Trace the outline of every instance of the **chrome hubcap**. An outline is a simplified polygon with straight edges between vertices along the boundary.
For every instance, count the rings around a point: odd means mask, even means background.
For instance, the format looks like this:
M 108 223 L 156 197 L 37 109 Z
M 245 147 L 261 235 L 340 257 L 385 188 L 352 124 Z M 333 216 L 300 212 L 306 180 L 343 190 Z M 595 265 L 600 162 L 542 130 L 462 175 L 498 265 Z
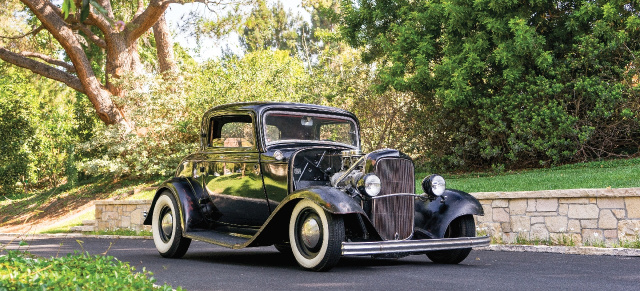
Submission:
M 171 237 L 173 229 L 173 220 L 172 213 L 170 212 L 166 212 L 161 221 L 161 228 L 164 234 L 168 239 Z
M 319 225 L 315 218 L 311 217 L 312 218 L 308 218 L 303 222 L 301 235 L 303 242 L 307 248 L 312 248 L 310 249 L 316 248 L 318 244 L 321 236 Z

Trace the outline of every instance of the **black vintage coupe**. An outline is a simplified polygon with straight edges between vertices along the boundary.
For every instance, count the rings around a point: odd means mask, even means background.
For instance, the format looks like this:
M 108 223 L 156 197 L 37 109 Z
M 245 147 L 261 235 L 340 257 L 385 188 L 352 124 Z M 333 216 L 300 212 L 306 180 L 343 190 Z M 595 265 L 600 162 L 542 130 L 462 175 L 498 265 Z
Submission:
M 401 257 L 416 254 L 426 254 L 433 262 L 454 264 L 466 259 L 472 247 L 489 245 L 489 237 L 475 237 L 474 215 L 483 215 L 483 209 L 477 200 L 467 193 L 445 188 L 445 181 L 440 175 L 430 175 L 422 181 L 423 194 L 415 194 L 414 166 L 411 158 L 396 150 L 382 149 L 366 154 L 361 153 L 358 119 L 351 113 L 337 108 L 295 103 L 239 103 L 215 107 L 204 114 L 201 129 L 200 150 L 186 157 L 179 165 L 173 178 L 163 183 L 156 193 L 144 224 L 152 226 L 153 239 L 160 254 L 165 257 L 180 258 L 187 252 L 192 239 L 236 249 L 248 247 L 273 245 L 281 252 L 293 255 L 302 268 L 319 271 L 328 270 L 337 264 L 341 256 Z

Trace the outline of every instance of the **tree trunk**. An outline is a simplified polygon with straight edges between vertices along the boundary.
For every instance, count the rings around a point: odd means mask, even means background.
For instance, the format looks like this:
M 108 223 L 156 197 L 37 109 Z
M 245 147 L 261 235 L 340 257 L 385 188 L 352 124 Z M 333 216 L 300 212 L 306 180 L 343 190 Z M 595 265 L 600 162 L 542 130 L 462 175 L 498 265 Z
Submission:
M 0 46 L 0 59 L 17 66 L 26 68 L 39 75 L 62 82 L 76 90 L 87 95 L 94 107 L 99 118 L 106 124 L 123 124 L 128 131 L 134 129 L 126 114 L 127 110 L 113 101 L 112 96 L 125 97 L 126 92 L 116 80 L 125 76 L 138 76 L 144 73 L 138 50 L 137 43 L 140 37 L 152 28 L 159 18 L 164 19 L 158 26 L 156 39 L 160 45 L 159 51 L 161 70 L 177 70 L 173 58 L 172 45 L 163 15 L 169 3 L 181 1 L 177 0 L 149 0 L 145 6 L 145 1 L 138 0 L 138 9 L 133 18 L 123 27 L 113 26 L 114 16 L 111 0 L 95 0 L 104 9 L 107 15 L 99 14 L 93 6 L 86 21 L 80 22 L 77 11 L 69 11 L 69 15 L 65 20 L 61 9 L 47 0 L 21 0 L 34 14 L 42 24 L 42 27 L 48 31 L 62 47 L 72 64 L 35 52 L 24 52 L 16 53 Z M 87 40 L 106 51 L 106 79 L 104 84 L 97 78 L 79 38 L 77 31 L 83 32 Z M 134 88 L 142 86 L 135 81 Z M 97 28 L 99 33 L 91 29 L 91 27 Z M 42 29 L 35 29 L 33 35 Z M 81 2 L 75 1 L 78 6 Z M 32 59 L 37 57 L 40 61 Z M 64 72 L 61 68 L 67 68 Z
M 136 42 L 129 44 L 127 43 L 125 35 L 115 34 L 107 44 L 106 63 L 106 88 L 115 96 L 124 97 L 125 92 L 119 84 L 114 83 L 114 81 L 128 75 L 133 77 L 140 76 L 143 72 L 143 67 L 140 60 Z
M 165 77 L 174 75 L 178 70 L 174 55 L 172 38 L 171 40 L 169 29 L 164 15 L 164 13 L 153 26 L 154 37 L 156 44 L 157 56 L 158 60 L 159 70 Z
M 96 110 L 96 112 L 100 119 L 107 124 L 112 124 L 121 123 L 130 128 L 126 121 L 122 112 L 113 102 L 110 95 L 97 79 L 89 61 L 84 51 L 82 46 L 69 26 L 62 18 L 58 11 L 54 10 L 56 7 L 47 1 L 41 0 L 21 0 L 36 16 L 44 26 L 62 46 L 70 59 L 77 73 L 77 77 L 82 85 L 83 91 L 88 97 Z M 34 72 L 39 73 L 38 71 L 28 68 Z

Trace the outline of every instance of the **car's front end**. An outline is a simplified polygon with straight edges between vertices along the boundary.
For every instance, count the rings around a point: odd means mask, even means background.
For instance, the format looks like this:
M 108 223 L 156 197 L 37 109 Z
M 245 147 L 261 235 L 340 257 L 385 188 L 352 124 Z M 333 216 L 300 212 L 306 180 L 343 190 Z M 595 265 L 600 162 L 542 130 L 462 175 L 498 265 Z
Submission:
M 383 149 L 364 155 L 355 161 L 351 153 L 358 156 L 358 152 L 348 151 L 343 153 L 344 163 L 350 166 L 332 176 L 332 185 L 357 198 L 376 232 L 375 236 L 367 233 L 368 237 L 344 242 L 342 248 L 343 255 L 399 256 L 443 250 L 463 249 L 489 245 L 489 237 L 475 237 L 475 231 L 473 236 L 455 237 L 448 236 L 446 229 L 450 222 L 459 217 L 483 214 L 481 205 L 471 196 L 463 192 L 446 189 L 444 178 L 438 175 L 430 175 L 423 180 L 422 186 L 425 193 L 415 195 L 415 179 L 413 162 L 409 157 L 395 150 Z

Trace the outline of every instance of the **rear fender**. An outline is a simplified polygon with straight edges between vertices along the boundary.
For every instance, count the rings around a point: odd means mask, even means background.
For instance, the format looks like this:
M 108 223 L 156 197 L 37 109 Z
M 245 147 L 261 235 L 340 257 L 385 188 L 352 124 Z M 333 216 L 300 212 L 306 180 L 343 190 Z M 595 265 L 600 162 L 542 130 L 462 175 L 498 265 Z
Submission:
M 160 188 L 157 191 L 154 197 L 150 208 L 143 224 L 148 225 L 152 225 L 152 216 L 157 200 L 162 193 L 168 190 L 174 197 L 178 205 L 180 222 L 185 233 L 194 228 L 203 228 L 207 227 L 208 223 L 203 213 L 197 197 L 202 197 L 203 193 L 203 189 L 197 182 L 190 178 L 175 177 L 164 182 Z
M 452 221 L 458 217 L 466 215 L 484 215 L 483 208 L 476 198 L 465 192 L 454 190 L 447 190 L 443 193 L 444 199 L 438 198 L 430 202 L 420 199 L 416 199 L 415 212 L 415 226 L 425 230 L 433 236 L 432 238 L 443 238 L 447 228 Z

